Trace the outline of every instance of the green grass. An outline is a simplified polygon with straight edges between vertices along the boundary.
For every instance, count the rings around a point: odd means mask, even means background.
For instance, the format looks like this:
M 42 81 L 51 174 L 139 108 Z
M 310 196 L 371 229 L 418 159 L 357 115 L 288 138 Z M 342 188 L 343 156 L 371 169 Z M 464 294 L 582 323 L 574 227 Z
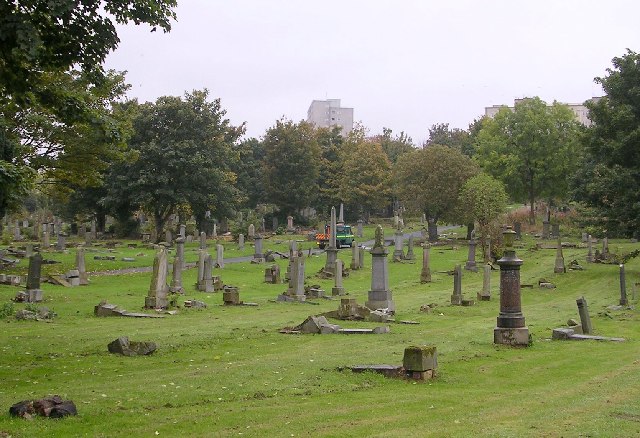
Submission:
M 466 260 L 466 249 L 431 248 L 433 283 L 419 284 L 421 250 L 416 248 L 416 263 L 389 263 L 391 287 L 397 307 L 397 319 L 419 320 L 420 325 L 393 325 L 388 335 L 282 335 L 277 330 L 302 322 L 308 315 L 336 309 L 338 302 L 322 300 L 318 306 L 270 302 L 287 286 L 263 284 L 264 265 L 230 264 L 218 271 L 225 283 L 239 286 L 242 300 L 259 303 L 260 307 L 221 307 L 221 293 L 207 294 L 193 290 L 196 273 L 193 268 L 184 272 L 185 299 L 196 298 L 208 303 L 207 310 L 180 309 L 179 314 L 159 319 L 94 318 L 93 307 L 103 299 L 134 312 L 140 310 L 149 285 L 150 273 L 92 277 L 89 287 L 67 288 L 44 284 L 46 305 L 60 316 L 51 322 L 1 320 L 0 403 L 6 413 L 0 416 L 0 431 L 15 437 L 46 436 L 164 436 L 287 436 L 384 437 L 463 436 L 517 437 L 528 436 L 637 436 L 640 432 L 640 319 L 636 310 L 610 311 L 606 307 L 619 301 L 618 267 L 614 265 L 585 265 L 586 271 L 553 274 L 555 250 L 530 251 L 531 239 L 517 253 L 524 260 L 521 283 L 535 283 L 543 276 L 557 285 L 557 289 L 523 289 L 523 311 L 535 344 L 528 348 L 511 348 L 493 345 L 493 330 L 499 309 L 498 272 L 492 272 L 492 300 L 469 307 L 448 306 L 454 279 L 443 272 Z M 439 378 L 425 383 L 388 379 L 372 374 L 356 374 L 336 368 L 356 364 L 401 364 L 404 347 L 415 344 L 434 344 L 438 347 Z M 30 421 L 8 417 L 8 407 L 15 402 L 57 393 L 76 402 L 79 416 L 62 420 L 37 419 Z M 575 299 L 583 295 L 587 298 L 596 334 L 627 338 L 624 343 L 550 341 L 551 330 L 578 316 Z M 155 341 L 160 349 L 151 357 L 129 358 L 109 355 L 106 344 L 119 336 Z M 371 259 L 367 257 L 364 271 L 352 271 L 344 281 L 345 289 L 363 305 L 369 288 Z M 324 255 L 307 259 L 307 281 L 329 291 L 333 282 L 313 276 L 324 264 Z M 474 299 L 482 284 L 482 273 L 463 272 L 463 295 Z M 626 266 L 628 293 L 639 279 L 640 260 L 634 259 Z M 586 249 L 565 249 L 565 260 L 584 260 Z M 265 242 L 265 249 L 286 250 L 286 243 L 277 236 Z M 0 303 L 8 302 L 18 289 L 0 285 Z M 639 245 L 613 240 L 609 248 L 627 252 Z M 377 324 L 338 321 L 342 327 L 372 327 Z M 438 303 L 434 313 L 420 313 L 420 304 Z M 339 255 L 348 265 L 351 250 L 343 249 Z M 234 257 L 231 243 L 224 255 Z M 151 265 L 151 251 L 143 259 Z

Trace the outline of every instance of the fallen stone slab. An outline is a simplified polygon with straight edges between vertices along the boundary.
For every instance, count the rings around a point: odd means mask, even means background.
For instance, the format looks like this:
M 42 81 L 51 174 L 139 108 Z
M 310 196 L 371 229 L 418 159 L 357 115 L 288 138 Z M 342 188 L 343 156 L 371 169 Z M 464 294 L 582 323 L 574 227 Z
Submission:
M 114 354 L 118 354 L 131 357 L 132 356 L 149 355 L 156 351 L 157 345 L 153 342 L 147 342 L 129 341 L 128 337 L 120 337 L 108 344 L 108 351 Z
M 368 372 L 372 372 L 384 375 L 386 377 L 402 377 L 404 373 L 403 367 L 394 365 L 381 364 L 379 365 L 357 365 L 349 367 L 351 371 L 357 373 Z
M 353 329 L 355 328 L 347 329 L 341 329 L 336 333 L 343 334 L 381 334 L 390 332 L 390 326 L 381 326 L 371 329 Z
M 105 302 L 101 302 L 100 304 L 94 307 L 94 315 L 100 317 L 123 316 L 123 317 L 148 318 L 163 318 L 163 315 L 131 312 L 121 309 L 116 305 L 110 304 Z
M 553 330 L 552 335 L 552 339 L 557 340 L 591 340 L 606 341 L 621 342 L 626 340 L 624 338 L 620 338 L 599 336 L 581 334 L 575 333 L 574 329 L 568 328 L 557 328 Z
M 61 286 L 66 287 L 72 287 L 71 283 L 67 281 L 64 277 L 56 275 L 51 275 L 47 277 L 46 281 L 52 284 Z
M 67 400 L 63 400 L 59 395 L 55 395 L 37 400 L 27 400 L 16 403 L 9 408 L 9 412 L 11 416 L 29 419 L 36 415 L 52 418 L 60 418 L 72 415 L 77 415 L 77 410 L 73 401 Z
M 116 259 L 116 257 L 114 256 L 94 256 L 94 260 L 111 261 L 115 261 Z

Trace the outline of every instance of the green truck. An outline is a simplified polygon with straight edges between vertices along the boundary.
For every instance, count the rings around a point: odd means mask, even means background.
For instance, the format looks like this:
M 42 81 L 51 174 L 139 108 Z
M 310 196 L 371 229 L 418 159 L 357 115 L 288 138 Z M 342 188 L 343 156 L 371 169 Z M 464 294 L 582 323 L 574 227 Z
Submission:
M 355 237 L 352 232 L 351 226 L 342 224 L 338 224 L 336 227 L 336 244 L 337 248 L 341 248 L 343 246 L 351 247 L 353 243 Z M 321 250 L 329 245 L 330 231 L 330 225 L 325 225 L 325 232 L 316 234 L 316 242 Z

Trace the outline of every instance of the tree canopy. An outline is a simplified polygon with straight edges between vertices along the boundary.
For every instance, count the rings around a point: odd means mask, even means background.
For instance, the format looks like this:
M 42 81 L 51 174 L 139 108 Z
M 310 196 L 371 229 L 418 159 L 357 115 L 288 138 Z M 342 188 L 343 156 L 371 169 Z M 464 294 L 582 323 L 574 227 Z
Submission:
M 502 183 L 489 175 L 482 172 L 472 177 L 465 182 L 460 191 L 459 202 L 463 217 L 468 218 L 465 222 L 477 222 L 480 233 L 484 236 L 488 236 L 489 225 L 504 213 L 508 202 L 508 197 Z
M 529 201 L 531 208 L 530 220 L 534 221 L 534 205 L 536 200 L 542 197 L 551 200 L 556 198 L 568 200 L 568 185 L 569 177 L 575 169 L 580 156 L 579 137 L 579 124 L 569 106 L 554 102 L 550 107 L 538 97 L 522 99 L 517 102 L 513 111 L 506 107 L 499 110 L 495 117 L 483 119 L 482 127 L 477 137 L 475 157 L 485 171 L 502 181 L 511 197 L 517 201 Z

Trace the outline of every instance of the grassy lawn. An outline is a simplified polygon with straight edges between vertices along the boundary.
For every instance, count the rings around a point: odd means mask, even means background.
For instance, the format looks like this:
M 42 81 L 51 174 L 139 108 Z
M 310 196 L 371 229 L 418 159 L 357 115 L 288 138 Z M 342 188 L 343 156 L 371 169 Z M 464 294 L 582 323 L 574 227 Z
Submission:
M 17 321 L 11 317 L 0 320 L 4 329 L 0 335 L 0 403 L 5 413 L 0 416 L 0 436 L 274 436 L 396 437 L 457 436 L 523 437 L 640 436 L 640 318 L 636 310 L 607 310 L 619 300 L 618 266 L 583 263 L 587 249 L 565 249 L 565 263 L 577 258 L 586 270 L 553 274 L 555 250 L 532 250 L 534 241 L 527 237 L 518 253 L 523 260 L 521 283 L 536 284 L 541 276 L 558 285 L 556 289 L 523 288 L 523 312 L 534 342 L 530 348 L 511 348 L 493 345 L 493 330 L 499 309 L 499 271 L 492 272 L 492 300 L 469 307 L 449 306 L 454 278 L 445 272 L 467 259 L 467 247 L 434 247 L 431 251 L 433 283 L 419 284 L 422 249 L 416 248 L 416 263 L 392 263 L 389 255 L 390 283 L 397 309 L 397 318 L 419 321 L 420 325 L 393 324 L 388 335 L 282 335 L 279 328 L 300 324 L 307 316 L 336 309 L 338 301 L 320 300 L 318 305 L 271 302 L 287 286 L 263 284 L 264 265 L 244 263 L 230 264 L 215 272 L 225 283 L 240 287 L 241 300 L 258 303 L 260 307 L 221 307 L 222 295 L 195 292 L 196 269 L 184 271 L 185 299 L 197 298 L 210 306 L 205 310 L 183 309 L 162 319 L 94 318 L 92 308 L 102 300 L 139 312 L 150 283 L 150 273 L 91 277 L 90 287 L 65 288 L 44 283 L 45 305 L 60 315 L 51 322 Z M 416 344 L 434 344 L 438 348 L 439 377 L 426 383 L 387 379 L 378 375 L 338 371 L 338 367 L 360 364 L 401 364 L 404 347 Z M 15 402 L 56 393 L 75 402 L 80 415 L 62 420 L 10 418 L 7 409 Z M 625 343 L 550 341 L 551 330 L 578 316 L 575 299 L 583 295 L 587 298 L 595 334 L 627 338 Z M 117 257 L 137 257 L 136 262 L 98 262 L 87 252 L 87 270 L 94 271 L 152 265 L 153 251 L 142 247 L 128 249 L 125 241 L 115 249 Z M 105 346 L 119 336 L 158 343 L 158 351 L 151 356 L 130 358 L 110 355 Z M 352 271 L 344 281 L 346 291 L 364 305 L 370 283 L 371 257 L 367 256 L 364 271 Z M 307 259 L 307 283 L 321 285 L 329 294 L 333 282 L 314 277 L 326 260 L 323 255 Z M 464 271 L 462 287 L 465 297 L 474 299 L 482 284 L 482 274 Z M 73 266 L 74 250 L 67 254 L 49 253 L 45 256 L 64 262 L 46 266 L 52 272 L 62 272 Z M 634 283 L 640 281 L 640 259 L 632 259 L 626 267 L 629 298 Z M 286 236 L 275 236 L 265 241 L 264 249 L 287 251 Z M 225 243 L 225 258 L 253 254 L 249 242 L 241 253 L 233 243 Z M 612 240 L 611 251 L 629 252 L 639 245 Z M 0 285 L 0 303 L 8 303 L 18 289 Z M 186 246 L 187 262 L 197 261 L 197 242 Z M 374 323 L 334 321 L 344 327 L 375 327 Z M 437 303 L 435 313 L 420 313 L 421 304 Z M 339 256 L 349 265 L 351 250 L 343 248 Z M 373 228 L 366 228 L 365 240 L 373 238 Z M 284 273 L 287 261 L 278 261 Z

